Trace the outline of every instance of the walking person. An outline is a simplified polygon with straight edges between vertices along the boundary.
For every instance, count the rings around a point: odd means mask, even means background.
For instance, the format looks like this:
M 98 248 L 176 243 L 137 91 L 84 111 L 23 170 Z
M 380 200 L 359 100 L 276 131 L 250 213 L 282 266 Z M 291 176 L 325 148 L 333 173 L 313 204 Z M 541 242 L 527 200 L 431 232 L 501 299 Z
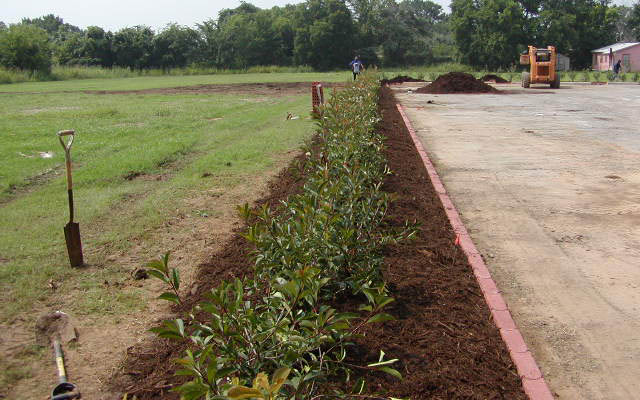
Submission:
M 364 69 L 364 65 L 362 63 L 359 58 L 359 56 L 355 56 L 354 60 L 349 63 L 351 67 L 353 73 L 353 77 L 355 81 L 362 70 Z
M 621 60 L 617 60 L 619 61 L 614 65 L 613 70 L 615 75 L 614 76 L 614 80 L 617 80 L 619 76 L 619 74 L 621 70 Z

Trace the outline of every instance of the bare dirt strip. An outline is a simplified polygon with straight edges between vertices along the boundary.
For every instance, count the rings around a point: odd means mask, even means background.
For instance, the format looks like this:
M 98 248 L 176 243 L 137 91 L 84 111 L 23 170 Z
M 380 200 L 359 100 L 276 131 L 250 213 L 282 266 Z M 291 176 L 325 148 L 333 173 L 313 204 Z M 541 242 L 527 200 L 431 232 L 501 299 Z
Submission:
M 311 82 L 293 82 L 289 83 L 257 83 L 235 84 L 205 84 L 199 85 L 168 88 L 156 88 L 136 90 L 86 90 L 81 92 L 86 94 L 109 95 L 118 95 L 161 94 L 213 94 L 217 93 L 265 96 L 274 96 L 297 95 L 310 93 L 311 87 Z M 51 91 L 49 92 L 0 92 L 0 95 L 17 95 L 63 93 L 77 93 L 77 91 Z M 324 88 L 327 90 L 344 87 L 344 83 L 323 83 Z
M 384 183 L 384 189 L 398 196 L 390 209 L 388 225 L 402 227 L 407 220 L 418 222 L 421 226 L 417 240 L 388 247 L 385 251 L 385 277 L 395 301 L 389 310 L 397 320 L 370 327 L 364 336 L 358 339 L 350 354 L 354 362 L 376 361 L 380 348 L 390 357 L 401 359 L 397 367 L 405 377 L 402 382 L 378 373 L 367 375 L 368 392 L 378 394 L 380 398 L 396 397 L 410 399 L 526 399 L 520 379 L 491 316 L 476 280 L 463 252 L 454 243 L 455 235 L 416 150 L 397 110 L 391 90 L 384 88 L 380 104 L 384 120 L 381 128 L 387 136 L 386 156 L 393 173 Z M 171 361 L 182 354 L 184 348 L 178 343 L 154 338 L 131 348 L 120 372 L 113 377 L 106 390 L 118 394 L 127 393 L 137 395 L 139 399 L 177 399 L 170 389 L 182 381 L 174 375 L 176 365 Z M 251 265 L 248 255 L 252 248 L 242 237 L 240 227 L 235 234 L 209 262 L 200 265 L 198 278 L 191 290 L 190 304 L 197 302 L 205 292 L 222 280 L 250 273 Z M 302 182 L 292 170 L 286 169 L 272 182 L 269 193 L 257 203 L 275 204 L 300 188 Z M 342 307 L 358 303 L 359 299 L 341 299 Z

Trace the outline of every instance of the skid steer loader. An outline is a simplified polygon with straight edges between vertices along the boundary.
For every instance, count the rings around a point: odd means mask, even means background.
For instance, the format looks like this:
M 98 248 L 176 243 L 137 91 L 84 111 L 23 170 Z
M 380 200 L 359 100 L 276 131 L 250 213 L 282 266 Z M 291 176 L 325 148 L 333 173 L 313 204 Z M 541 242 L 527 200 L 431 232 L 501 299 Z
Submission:
M 557 54 L 555 46 L 548 46 L 546 49 L 529 46 L 528 51 L 520 55 L 520 64 L 525 65 L 530 65 L 530 72 L 522 72 L 522 87 L 529 88 L 531 84 L 550 84 L 551 88 L 560 88 L 560 77 L 557 71 Z

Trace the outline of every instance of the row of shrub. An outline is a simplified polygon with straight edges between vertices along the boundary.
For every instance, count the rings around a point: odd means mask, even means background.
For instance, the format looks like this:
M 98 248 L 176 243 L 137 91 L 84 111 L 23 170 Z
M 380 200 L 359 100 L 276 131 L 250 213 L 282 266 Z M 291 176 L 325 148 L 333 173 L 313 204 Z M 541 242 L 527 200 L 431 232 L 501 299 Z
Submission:
M 253 209 L 246 204 L 238 210 L 249 226 L 245 237 L 256 246 L 253 277 L 220 283 L 188 317 L 165 322 L 163 327 L 154 329 L 160 336 L 188 341 L 189 347 L 184 358 L 177 360 L 181 368 L 177 374 L 189 376 L 189 381 L 176 388 L 184 399 L 241 398 L 276 399 L 310 399 L 331 389 L 331 396 L 359 396 L 364 389 L 364 380 L 352 378 L 352 366 L 347 357 L 349 345 L 364 325 L 393 319 L 382 309 L 394 300 L 388 295 L 381 272 L 383 261 L 382 249 L 386 245 L 412 236 L 415 230 L 411 225 L 396 233 L 382 227 L 391 198 L 381 188 L 383 179 L 390 173 L 383 155 L 383 137 L 375 129 L 380 120 L 377 108 L 379 85 L 371 75 L 332 95 L 331 100 L 323 107 L 315 142 L 305 147 L 306 156 L 297 169 L 306 180 L 302 193 L 290 196 L 275 212 L 268 207 Z M 173 289 L 160 297 L 181 304 L 177 270 L 169 268 L 166 256 L 147 265 L 153 275 L 165 281 Z M 390 367 L 396 360 L 388 360 L 381 351 L 380 358 L 358 368 L 381 371 L 400 378 L 400 373 Z M 339 299 L 355 299 L 363 304 L 348 312 L 339 312 L 331 306 Z M 336 385 L 338 379 L 346 382 Z

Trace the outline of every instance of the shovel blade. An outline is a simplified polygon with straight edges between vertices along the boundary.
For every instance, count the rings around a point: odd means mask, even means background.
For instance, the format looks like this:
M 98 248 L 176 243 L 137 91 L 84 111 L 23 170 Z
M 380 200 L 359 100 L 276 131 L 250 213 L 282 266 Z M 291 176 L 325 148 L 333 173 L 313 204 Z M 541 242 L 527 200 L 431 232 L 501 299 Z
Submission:
M 79 226 L 79 224 L 74 222 L 69 222 L 64 228 L 65 237 L 70 263 L 72 267 L 79 267 L 84 264 L 83 259 L 82 247 Z

